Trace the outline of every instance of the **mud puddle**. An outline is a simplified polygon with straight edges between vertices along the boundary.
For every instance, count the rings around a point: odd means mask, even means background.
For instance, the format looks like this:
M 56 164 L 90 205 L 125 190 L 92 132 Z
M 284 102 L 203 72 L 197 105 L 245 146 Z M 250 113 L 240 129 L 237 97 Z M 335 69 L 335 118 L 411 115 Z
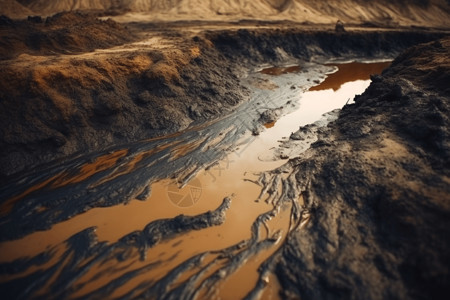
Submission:
M 51 170 L 44 175 L 24 177 L 8 190 L 2 191 L 3 195 L 11 194 L 6 208 L 2 210 L 2 232 L 18 223 L 15 218 L 27 208 L 30 212 L 23 217 L 23 234 L 11 230 L 10 237 L 0 244 L 0 263 L 4 265 L 16 265 L 16 271 L 0 276 L 0 284 L 20 284 L 40 278 L 32 289 L 17 292 L 25 296 L 49 295 L 65 297 L 144 297 L 188 295 L 201 298 L 220 297 L 227 299 L 245 297 L 262 277 L 267 286 L 260 293 L 276 295 L 278 286 L 275 277 L 260 273 L 259 267 L 276 252 L 291 231 L 307 219 L 298 217 L 299 209 L 302 205 L 301 196 L 292 186 L 288 171 L 276 174 L 269 171 L 282 166 L 298 149 L 283 148 L 280 152 L 280 143 L 289 139 L 289 135 L 301 126 L 321 119 L 323 114 L 341 107 L 368 86 L 370 75 L 385 67 L 385 64 L 343 64 L 317 87 L 309 88 L 333 70 L 333 66 L 306 65 L 274 69 L 251 75 L 248 82 L 253 86 L 253 98 L 234 114 L 212 124 L 162 139 L 140 142 L 126 149 L 117 149 L 108 153 L 91 157 L 87 163 L 81 159 Z M 255 122 L 265 111 L 280 111 L 278 118 L 270 122 Z M 278 88 L 269 89 L 253 84 L 257 82 L 269 82 Z M 258 135 L 248 135 L 255 127 L 259 128 Z M 357 73 L 350 70 L 355 67 L 359 68 Z M 240 289 L 234 289 L 239 282 Z

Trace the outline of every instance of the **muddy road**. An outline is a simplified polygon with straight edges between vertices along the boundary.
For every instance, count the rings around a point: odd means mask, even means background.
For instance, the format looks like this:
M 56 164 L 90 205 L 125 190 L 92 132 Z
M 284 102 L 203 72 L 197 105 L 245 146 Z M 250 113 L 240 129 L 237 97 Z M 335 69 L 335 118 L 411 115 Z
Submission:
M 80 53 L 54 55 L 50 42 L 44 49 L 25 49 L 21 55 L 0 61 L 9 77 L 2 77 L 2 168 L 0 194 L 0 292 L 12 299 L 101 299 L 105 298 L 142 299 L 330 298 L 371 299 L 440 297 L 448 278 L 448 199 L 449 192 L 448 109 L 448 38 L 410 49 L 391 64 L 391 60 L 408 46 L 446 36 L 445 31 L 355 29 L 345 33 L 289 27 L 279 31 L 254 25 L 239 30 L 218 28 L 206 24 L 180 29 L 180 23 L 168 29 L 145 23 L 129 24 L 129 28 L 91 20 L 95 29 L 116 27 L 117 31 L 130 30 L 133 41 L 93 52 L 79 48 Z M 34 75 L 27 81 L 15 69 L 20 66 Z M 12 100 L 33 98 L 30 108 Z M 70 22 L 84 16 L 62 15 L 61 19 Z
M 24 269 L 5 277 L 4 287 L 18 286 L 9 293 L 12 297 L 35 297 L 48 295 L 73 298 L 125 297 L 209 297 L 219 295 L 224 298 L 242 298 L 251 293 L 258 281 L 275 275 L 259 269 L 280 247 L 291 232 L 306 224 L 310 214 L 303 209 L 303 198 L 288 173 L 270 174 L 271 170 L 284 164 L 289 156 L 279 146 L 280 141 L 287 138 L 284 134 L 297 130 L 299 126 L 318 121 L 322 126 L 336 118 L 336 111 L 325 117 L 321 115 L 341 107 L 356 93 L 361 93 L 367 85 L 370 74 L 380 73 L 390 62 L 376 63 L 323 64 L 305 63 L 300 66 L 274 67 L 256 70 L 243 80 L 252 94 L 250 101 L 242 104 L 235 112 L 220 119 L 167 136 L 138 142 L 128 146 L 78 157 L 66 163 L 57 163 L 44 171 L 30 174 L 1 190 L 2 198 L 9 199 L 2 204 L 2 230 L 1 257 L 3 266 L 22 264 Z M 328 86 L 332 81 L 337 91 L 348 82 L 359 82 L 359 86 L 342 87 L 343 95 L 336 94 L 328 106 L 324 103 L 326 95 L 313 95 L 321 90 L 332 93 Z M 254 293 L 266 293 L 277 297 L 279 286 L 273 277 L 267 289 L 254 289 Z M 30 282 L 30 289 L 23 293 L 23 282 Z M 322 103 L 313 103 L 322 97 Z M 350 76 L 347 69 L 354 70 Z M 315 83 L 325 80 L 320 86 Z

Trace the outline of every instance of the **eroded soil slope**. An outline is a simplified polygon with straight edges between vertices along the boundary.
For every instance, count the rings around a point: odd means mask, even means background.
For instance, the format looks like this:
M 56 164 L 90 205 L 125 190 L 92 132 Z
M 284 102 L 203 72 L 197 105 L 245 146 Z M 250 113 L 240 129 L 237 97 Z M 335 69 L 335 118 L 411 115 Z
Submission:
M 334 56 L 345 58 L 363 57 L 374 58 L 392 57 L 411 45 L 441 37 L 445 33 L 429 31 L 397 31 L 393 30 L 336 32 L 291 26 L 278 31 L 265 29 L 197 31 L 176 27 L 155 27 L 148 25 L 126 27 L 110 20 L 101 21 L 89 15 L 78 13 L 62 13 L 45 19 L 31 18 L 26 21 L 14 21 L 4 18 L 0 28 L 1 37 L 0 114 L 0 175 L 5 177 L 50 161 L 74 155 L 175 132 L 186 128 L 190 125 L 216 117 L 229 111 L 248 98 L 248 92 L 240 83 L 240 77 L 245 76 L 247 70 L 262 64 L 323 58 Z
M 0 14 L 19 16 L 27 17 L 22 8 L 31 9 L 35 14 L 48 15 L 63 11 L 84 10 L 97 11 L 103 14 L 122 15 L 121 20 L 174 21 L 184 20 L 233 21 L 249 19 L 256 20 L 289 20 L 297 22 L 324 23 L 334 23 L 339 19 L 347 23 L 383 24 L 385 26 L 411 26 L 440 27 L 449 25 L 449 2 L 445 0 L 378 0 L 374 1 L 360 0 L 319 1 L 315 0 L 181 0 L 174 1 L 160 0 L 130 0 L 126 1 L 108 0 L 61 0 L 57 1 L 49 0 L 5 0 L 9 5 L 4 7 Z M 19 4 L 23 5 L 21 9 L 17 8 Z
M 11 59 L 23 54 L 36 55 L 75 54 L 92 51 L 96 49 L 101 49 L 108 48 L 130 42 L 136 39 L 125 27 L 111 20 L 102 21 L 90 15 L 75 12 L 73 13 L 59 13 L 53 16 L 45 18 L 38 16 L 30 17 L 26 20 L 14 21 L 3 15 L 0 20 L 0 60 Z
M 29 25 L 22 22 L 14 23 L 3 30 L 5 44 L 0 47 L 3 52 L 8 52 L 11 44 L 15 55 L 23 53 L 14 59 L 8 53 L 0 63 L 3 72 L 0 76 L 1 146 L 2 150 L 1 169 L 3 174 L 11 174 L 24 168 L 70 155 L 80 151 L 99 149 L 116 144 L 157 136 L 183 129 L 193 122 L 216 116 L 239 103 L 245 96 L 244 88 L 239 85 L 235 72 L 212 46 L 210 42 L 198 37 L 191 38 L 167 32 L 162 35 L 154 35 L 142 40 L 105 50 L 90 51 L 90 42 L 95 41 L 97 50 L 104 43 L 115 42 L 114 33 L 120 32 L 122 44 L 131 34 L 123 27 L 113 22 L 103 22 L 96 20 L 94 26 L 90 26 L 91 17 L 75 13 L 66 13 L 47 19 L 46 24 Z M 10 36 L 27 34 L 23 27 L 31 27 L 41 35 L 50 36 L 48 40 L 37 39 L 43 46 L 28 45 L 26 37 L 23 47 L 14 41 L 8 42 Z M 71 48 L 79 49 L 78 54 L 54 54 Z M 75 33 L 77 39 L 71 38 L 71 31 L 85 31 L 81 36 Z M 63 43 L 57 34 L 68 29 L 69 34 L 62 34 Z M 48 28 L 57 35 L 53 40 Z M 55 20 L 56 25 L 47 25 Z M 57 23 L 63 20 L 64 26 Z
M 382 76 L 375 76 L 364 94 L 355 98 L 355 104 L 345 106 L 338 119 L 323 130 L 318 141 L 301 156 L 290 161 L 305 200 L 307 210 L 311 211 L 311 220 L 308 226 L 292 235 L 283 248 L 276 271 L 286 297 L 292 296 L 304 299 L 445 299 L 449 293 L 450 237 L 450 97 L 448 84 L 450 80 L 450 38 L 413 47 L 398 57 Z

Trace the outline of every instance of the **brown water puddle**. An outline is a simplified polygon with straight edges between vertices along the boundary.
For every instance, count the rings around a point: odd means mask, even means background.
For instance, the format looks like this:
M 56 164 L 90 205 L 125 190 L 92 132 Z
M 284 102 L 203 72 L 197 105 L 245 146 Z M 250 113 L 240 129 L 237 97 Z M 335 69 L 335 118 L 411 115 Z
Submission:
M 274 127 L 274 126 L 276 122 L 277 121 L 272 121 L 274 122 L 265 123 L 264 126 L 266 129 L 270 129 L 270 128 Z
M 289 233 L 292 204 L 291 202 L 285 204 L 278 215 L 267 222 L 267 228 L 271 231 L 266 233 L 266 237 L 278 238 L 277 242 L 271 247 L 262 251 L 256 256 L 252 257 L 241 267 L 233 274 L 224 280 L 219 289 L 220 299 L 243 299 L 248 294 L 249 290 L 248 288 L 256 285 L 260 275 L 258 271 L 259 266 L 276 252 L 283 243 Z M 269 283 L 274 288 L 279 285 L 276 279 Z
M 89 271 L 76 280 L 75 284 L 84 284 L 74 296 L 82 296 L 101 287 L 124 274 L 143 267 L 146 271 L 124 284 L 110 296 L 118 297 L 125 294 L 143 282 L 161 279 L 172 269 L 193 256 L 204 252 L 220 250 L 236 244 L 251 237 L 251 226 L 258 216 L 271 210 L 273 206 L 263 201 L 255 202 L 261 190 L 260 186 L 253 183 L 258 177 L 256 173 L 276 168 L 286 161 L 264 161 L 259 158 L 270 154 L 272 149 L 282 137 L 297 129 L 304 117 L 293 116 L 265 125 L 267 130 L 259 135 L 252 144 L 244 145 L 218 164 L 199 173 L 196 177 L 181 188 L 172 180 L 167 179 L 151 184 L 151 196 L 145 201 L 133 200 L 127 204 L 101 208 L 95 208 L 53 226 L 50 230 L 33 233 L 21 239 L 0 244 L 0 262 L 10 262 L 18 258 L 31 257 L 53 248 L 64 249 L 61 245 L 71 236 L 87 228 L 96 227 L 97 240 L 112 243 L 131 232 L 142 229 L 152 221 L 171 218 L 181 214 L 194 216 L 217 208 L 225 197 L 232 196 L 231 208 L 226 212 L 226 221 L 221 225 L 187 233 L 159 244 L 147 250 L 147 257 L 145 261 L 140 260 L 137 250 L 133 250 L 134 258 L 120 262 L 112 261 L 94 264 Z M 258 279 L 258 267 L 280 247 L 290 229 L 290 208 L 285 208 L 275 217 L 267 223 L 271 235 L 278 230 L 281 238 L 274 246 L 249 259 L 238 271 L 221 283 L 219 294 L 225 298 L 235 298 L 245 296 Z M 113 167 L 128 151 L 124 149 L 100 157 L 82 167 L 74 174 L 65 173 L 50 179 L 26 191 L 5 204 L 4 211 L 10 210 L 15 201 L 36 190 L 48 185 L 58 186 L 77 183 L 103 170 Z M 339 66 L 339 71 L 331 75 L 320 85 L 309 90 L 338 89 L 344 82 L 360 79 L 367 79 L 371 73 L 378 73 L 390 63 L 363 64 L 351 63 Z M 111 174 L 104 182 L 126 173 L 135 168 L 136 164 L 146 156 L 166 148 L 169 144 L 163 144 L 148 153 L 138 154 L 128 163 Z M 205 140 L 201 139 L 184 144 L 179 141 L 172 153 L 173 159 L 183 156 L 199 147 Z M 262 71 L 263 74 L 276 75 L 299 71 L 300 67 L 288 67 Z M 263 292 L 271 295 L 276 295 L 277 283 L 270 283 L 271 289 Z M 62 254 L 58 251 L 53 260 L 37 269 L 48 268 Z M 216 138 L 204 147 L 215 146 L 221 138 Z M 16 277 L 25 276 L 37 268 L 32 267 Z M 209 269 L 210 274 L 219 268 L 219 264 Z M 213 260 L 215 256 L 210 254 L 204 264 Z M 264 239 L 268 233 L 261 231 L 261 235 Z M 287 120 L 293 124 L 283 124 Z
M 48 179 L 38 183 L 20 194 L 9 199 L 0 207 L 0 215 L 10 213 L 16 202 L 19 201 L 30 194 L 46 187 L 55 188 L 71 184 L 78 183 L 94 175 L 99 172 L 106 170 L 116 165 L 118 160 L 127 154 L 128 150 L 125 149 L 119 150 L 112 153 L 97 157 L 93 162 L 84 164 L 77 172 L 66 172 L 54 176 Z
M 290 66 L 288 67 L 274 67 L 266 68 L 260 71 L 260 73 L 268 75 L 277 76 L 284 74 L 291 73 L 295 73 L 300 71 L 302 67 L 298 66 Z
M 381 74 L 381 72 L 391 64 L 390 60 L 389 62 L 365 63 L 354 62 L 342 64 L 330 64 L 330 66 L 338 66 L 338 71 L 332 74 L 328 74 L 326 78 L 323 82 L 318 85 L 314 86 L 309 89 L 311 91 L 317 91 L 331 89 L 336 92 L 344 83 L 360 80 L 369 80 L 371 74 Z
M 30 234 L 22 239 L 0 244 L 1 258 L 2 263 L 20 258 L 33 256 L 61 243 L 74 234 L 87 228 L 95 226 L 99 241 L 115 242 L 124 235 L 136 230 L 141 230 L 150 222 L 155 220 L 174 217 L 180 214 L 195 215 L 217 208 L 224 198 L 233 194 L 232 207 L 227 214 L 227 220 L 222 226 L 208 228 L 201 231 L 190 233 L 149 249 L 147 255 L 148 259 L 143 262 L 139 261 L 137 252 L 135 262 L 127 267 L 116 264 L 114 270 L 123 269 L 114 272 L 107 276 L 101 276 L 92 281 L 97 274 L 106 269 L 108 264 L 100 266 L 94 265 L 90 271 L 79 279 L 77 283 L 88 283 L 85 287 L 78 290 L 77 295 L 81 296 L 102 286 L 111 280 L 131 271 L 161 260 L 165 263 L 141 275 L 119 289 L 116 293 L 127 292 L 127 287 L 136 286 L 144 280 L 161 278 L 180 263 L 193 256 L 202 252 L 219 250 L 249 238 L 251 225 L 258 215 L 270 210 L 272 206 L 267 204 L 263 201 L 258 203 L 253 201 L 258 197 L 261 188 L 252 182 L 242 180 L 245 173 L 251 168 L 247 163 L 236 164 L 240 168 L 231 168 L 223 163 L 202 172 L 181 189 L 171 180 L 163 180 L 152 185 L 150 198 L 145 201 L 134 200 L 127 205 L 92 209 L 82 214 L 53 226 L 51 230 Z M 201 191 L 191 206 L 178 203 L 174 200 L 173 194 L 183 195 L 192 194 L 192 186 Z M 256 181 L 256 177 L 248 174 L 246 177 Z M 50 267 L 46 264 L 38 269 Z M 27 273 L 31 272 L 35 268 L 30 268 Z M 129 260 L 122 264 L 130 264 Z
M 251 235 L 251 226 L 257 216 L 270 210 L 272 206 L 267 204 L 263 201 L 258 203 L 252 201 L 258 197 L 260 191 L 260 187 L 249 181 L 236 182 L 236 173 L 213 170 L 214 174 L 207 174 L 212 170 L 203 172 L 177 192 L 181 195 L 189 195 L 193 186 L 196 190 L 201 189 L 201 194 L 193 206 L 189 207 L 178 206 L 174 204 L 171 193 L 177 193 L 172 181 L 165 180 L 152 185 L 152 196 L 147 201 L 159 199 L 146 209 L 140 210 L 148 212 L 155 217 L 165 215 L 169 217 L 174 217 L 181 213 L 195 215 L 216 208 L 221 202 L 223 198 L 234 192 L 231 208 L 226 214 L 226 220 L 223 225 L 204 229 L 200 231 L 194 231 L 155 246 L 147 251 L 147 260 L 143 261 L 136 260 L 131 266 L 120 271 L 112 273 L 111 278 L 105 278 L 100 281 L 93 281 L 77 292 L 77 296 L 81 296 L 126 273 L 158 261 L 162 261 L 161 265 L 148 270 L 143 274 L 135 278 L 115 291 L 114 297 L 122 295 L 136 287 L 141 283 L 148 280 L 159 280 L 171 270 L 189 258 L 206 251 L 217 251 L 238 243 L 243 240 L 249 239 Z M 107 238 L 116 239 L 121 237 L 120 231 L 127 233 L 134 230 L 143 228 L 149 219 L 142 221 L 142 225 L 138 229 L 135 220 L 125 226 L 118 222 L 106 227 L 96 229 L 100 240 Z M 91 278 L 102 270 L 94 267 L 90 273 L 82 277 L 79 282 L 90 282 Z M 227 181 L 234 182 L 233 187 L 240 186 L 236 189 L 231 188 L 227 191 L 227 187 L 221 186 L 220 182 Z M 162 208 L 155 213 L 151 211 L 151 207 L 156 208 L 157 205 Z M 116 263 L 115 269 L 119 269 L 121 263 Z M 128 214 L 121 211 L 122 218 Z M 129 264 L 128 260 L 122 264 Z M 132 201 L 137 204 L 141 201 Z M 225 191 L 221 191 L 222 187 Z

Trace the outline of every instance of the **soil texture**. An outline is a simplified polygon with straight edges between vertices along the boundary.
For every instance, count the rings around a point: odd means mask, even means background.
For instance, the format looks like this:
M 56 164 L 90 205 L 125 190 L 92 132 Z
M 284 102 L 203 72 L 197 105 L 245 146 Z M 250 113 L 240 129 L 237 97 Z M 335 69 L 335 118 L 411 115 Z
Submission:
M 445 39 L 411 48 L 398 57 L 382 75 L 373 77 L 371 85 L 364 94 L 355 98 L 355 103 L 344 107 L 336 120 L 320 131 L 319 140 L 301 155 L 289 161 L 305 200 L 305 207 L 311 214 L 311 220 L 305 228 L 292 234 L 279 255 L 280 261 L 275 264 L 275 271 L 282 285 L 283 297 L 309 299 L 444 299 L 448 293 L 449 267 L 450 190 L 449 95 L 448 85 L 450 70 L 450 39 Z M 294 137 L 302 136 L 307 130 L 300 130 Z

